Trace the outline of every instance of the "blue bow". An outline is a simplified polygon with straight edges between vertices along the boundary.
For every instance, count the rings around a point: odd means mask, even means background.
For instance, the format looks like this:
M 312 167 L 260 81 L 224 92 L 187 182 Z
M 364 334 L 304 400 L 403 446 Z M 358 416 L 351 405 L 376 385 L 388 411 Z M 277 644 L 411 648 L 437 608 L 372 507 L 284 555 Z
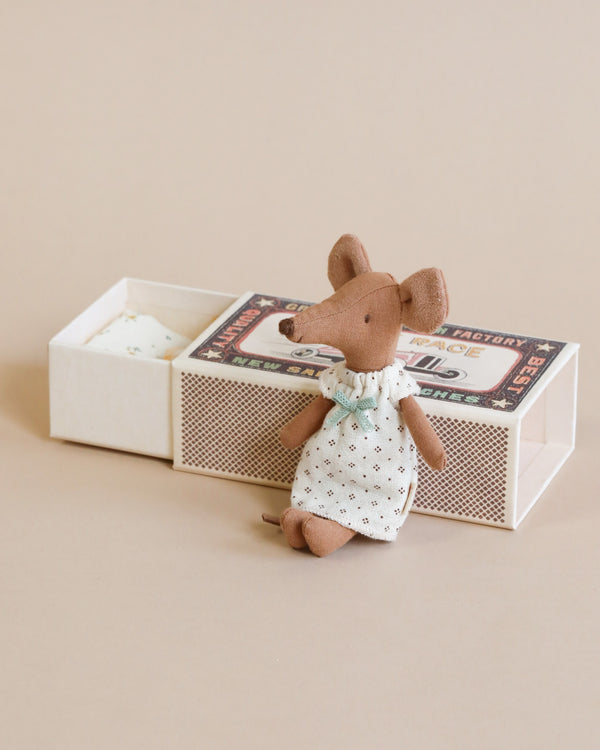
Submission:
M 333 397 L 334 402 L 338 404 L 339 408 L 334 411 L 326 421 L 328 425 L 336 425 L 351 413 L 354 413 L 359 424 L 363 431 L 368 432 L 374 430 L 374 426 L 367 416 L 364 412 L 365 410 L 375 408 L 377 403 L 374 397 L 364 398 L 354 402 L 350 401 L 342 391 L 338 390 Z

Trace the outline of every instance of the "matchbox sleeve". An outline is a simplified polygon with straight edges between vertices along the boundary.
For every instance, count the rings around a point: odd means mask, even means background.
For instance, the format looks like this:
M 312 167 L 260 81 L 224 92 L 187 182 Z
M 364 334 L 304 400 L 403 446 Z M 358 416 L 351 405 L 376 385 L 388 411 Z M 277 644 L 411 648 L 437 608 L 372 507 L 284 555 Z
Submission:
M 405 369 L 420 385 L 420 396 L 427 399 L 457 403 L 499 411 L 510 412 L 517 409 L 565 346 L 564 342 L 514 335 L 447 323 L 432 335 L 426 336 L 404 329 L 399 339 L 396 357 L 405 362 Z M 309 307 L 311 303 L 254 293 L 242 306 L 221 323 L 213 333 L 190 353 L 189 357 L 218 362 L 241 368 L 274 372 L 313 380 L 318 378 L 320 373 L 344 358 L 338 350 L 322 345 L 300 345 L 286 340 L 278 331 L 279 321 Z

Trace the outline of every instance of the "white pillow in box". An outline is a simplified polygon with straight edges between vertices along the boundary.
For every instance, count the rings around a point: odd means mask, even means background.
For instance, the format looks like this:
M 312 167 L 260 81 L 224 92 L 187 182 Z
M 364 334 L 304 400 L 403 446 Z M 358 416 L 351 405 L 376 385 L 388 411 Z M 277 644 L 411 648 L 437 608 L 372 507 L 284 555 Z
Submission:
M 87 346 L 106 351 L 138 357 L 155 358 L 170 360 L 177 356 L 192 340 L 169 329 L 160 323 L 154 316 L 126 310 L 87 342 Z

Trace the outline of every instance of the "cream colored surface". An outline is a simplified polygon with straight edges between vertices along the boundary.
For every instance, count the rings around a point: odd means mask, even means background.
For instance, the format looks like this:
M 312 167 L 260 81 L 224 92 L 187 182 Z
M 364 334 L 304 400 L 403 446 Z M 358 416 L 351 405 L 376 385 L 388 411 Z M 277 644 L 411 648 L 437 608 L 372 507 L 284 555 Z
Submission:
M 1 153 L 1 313 L 5 324 L 0 368 L 2 463 L 0 503 L 0 729 L 5 748 L 432 748 L 593 748 L 598 747 L 600 514 L 596 328 L 600 105 L 597 2 L 509 2 L 374 3 L 4 2 L 0 13 Z M 166 461 L 49 440 L 46 342 L 118 278 L 129 276 L 237 293 L 249 288 L 314 300 L 327 295 L 326 254 L 342 231 L 360 235 L 376 268 L 395 270 L 400 278 L 424 265 L 444 268 L 451 296 L 451 319 L 491 328 L 582 342 L 578 449 L 519 529 L 513 533 L 413 514 L 392 546 L 359 540 L 324 561 L 287 549 L 278 530 L 260 523 L 261 511 L 276 513 L 288 503 L 283 491 L 173 471 Z

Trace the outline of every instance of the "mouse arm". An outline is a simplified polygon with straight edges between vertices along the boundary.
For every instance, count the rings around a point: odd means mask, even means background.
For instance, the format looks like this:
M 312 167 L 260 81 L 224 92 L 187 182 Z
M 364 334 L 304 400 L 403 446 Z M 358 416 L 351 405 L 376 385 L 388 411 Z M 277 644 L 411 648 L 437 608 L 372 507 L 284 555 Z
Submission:
M 421 455 L 430 468 L 438 471 L 445 468 L 447 461 L 447 455 L 442 444 L 427 417 L 413 396 L 409 396 L 400 400 L 403 418 Z
M 284 447 L 290 449 L 298 447 L 321 427 L 327 413 L 334 404 L 334 402 L 320 395 L 310 403 L 295 417 L 282 428 L 279 434 L 280 440 Z

